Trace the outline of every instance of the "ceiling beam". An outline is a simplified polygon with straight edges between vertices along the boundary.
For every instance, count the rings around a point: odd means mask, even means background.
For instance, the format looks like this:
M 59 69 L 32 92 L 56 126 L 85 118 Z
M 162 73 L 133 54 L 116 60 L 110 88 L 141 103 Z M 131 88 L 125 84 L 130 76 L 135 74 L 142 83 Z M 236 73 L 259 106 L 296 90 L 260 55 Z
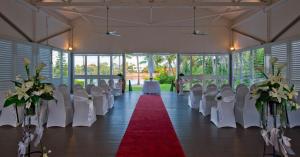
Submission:
M 37 41 L 37 43 L 41 43 L 55 37 L 65 33 L 71 31 L 71 28 L 69 28 L 67 29 L 62 31 L 49 36 L 44 38 Z
M 14 23 L 7 17 L 1 12 L 0 13 L 0 17 L 9 25 L 16 31 L 24 37 L 27 41 L 32 42 L 34 41 L 22 30 Z
M 232 6 L 241 7 L 259 7 L 266 6 L 270 3 L 262 2 L 197 2 L 183 2 L 185 1 L 177 2 L 172 1 L 166 2 L 156 2 L 150 3 L 146 1 L 141 2 L 137 3 L 129 3 L 117 1 L 111 1 L 107 2 L 103 1 L 104 2 L 67 2 L 69 3 L 63 2 L 36 2 L 35 5 L 39 7 L 105 7 L 108 5 L 111 7 L 148 7 L 152 6 L 153 8 L 162 7 L 194 7 L 192 6 L 201 7 L 234 7 Z
M 291 28 L 297 23 L 298 23 L 300 19 L 300 15 L 298 15 L 295 19 L 284 28 L 270 41 L 273 42 L 274 42 L 279 38 L 286 32 Z
M 232 29 L 232 31 L 240 34 L 255 40 L 261 42 L 259 43 L 263 44 L 267 42 L 259 38 L 249 34 L 243 32 L 236 29 Z

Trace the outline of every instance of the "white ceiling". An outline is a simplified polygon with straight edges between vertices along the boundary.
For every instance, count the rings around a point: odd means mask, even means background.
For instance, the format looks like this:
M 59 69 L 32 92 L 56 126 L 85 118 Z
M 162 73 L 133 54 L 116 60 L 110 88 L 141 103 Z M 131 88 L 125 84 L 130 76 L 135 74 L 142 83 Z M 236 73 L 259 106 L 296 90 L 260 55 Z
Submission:
M 58 2 L 62 3 L 65 1 L 67 5 L 69 1 L 72 3 L 81 2 L 102 2 L 110 7 L 110 18 L 114 21 L 123 24 L 129 21 L 128 23 L 133 24 L 139 25 L 146 24 L 164 23 L 173 21 L 172 25 L 179 25 L 187 21 L 192 20 L 193 14 L 192 6 L 183 6 L 190 1 L 190 4 L 201 2 L 239 2 L 243 3 L 248 2 L 260 2 L 260 0 L 196 0 L 198 1 L 190 0 L 89 0 L 43 0 L 40 2 Z M 213 25 L 217 21 L 221 19 L 232 21 L 244 14 L 248 12 L 252 11 L 256 9 L 261 9 L 262 7 L 229 6 L 203 7 L 197 7 L 197 11 L 196 15 L 197 19 L 197 23 L 201 23 L 201 21 L 208 21 L 209 24 Z M 106 16 L 106 8 L 103 6 L 82 6 L 62 6 L 58 7 L 42 6 L 43 8 L 51 10 L 56 12 L 60 14 L 66 18 L 70 20 L 74 20 L 80 18 L 88 22 L 98 20 L 103 22 L 103 21 Z M 171 4 L 177 4 L 176 7 L 167 7 Z M 180 18 L 176 17 L 180 14 L 185 15 Z M 114 6 L 114 4 L 118 4 L 122 4 L 122 6 Z M 181 7 L 180 5 L 181 3 L 183 4 Z M 145 4 L 149 4 L 146 7 Z

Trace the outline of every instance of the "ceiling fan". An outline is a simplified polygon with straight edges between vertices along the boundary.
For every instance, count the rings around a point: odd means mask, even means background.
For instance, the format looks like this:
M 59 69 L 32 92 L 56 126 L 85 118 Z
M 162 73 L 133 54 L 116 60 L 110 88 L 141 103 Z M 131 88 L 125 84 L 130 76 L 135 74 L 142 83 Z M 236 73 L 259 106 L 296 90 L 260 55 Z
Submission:
M 196 35 L 207 35 L 209 34 L 205 32 L 201 32 L 198 30 L 196 30 L 196 8 L 194 5 L 193 10 L 193 33 L 191 34 Z
M 109 7 L 106 8 L 107 13 L 107 17 L 106 22 L 107 22 L 106 33 L 105 34 L 109 36 L 122 36 L 115 31 L 109 31 Z

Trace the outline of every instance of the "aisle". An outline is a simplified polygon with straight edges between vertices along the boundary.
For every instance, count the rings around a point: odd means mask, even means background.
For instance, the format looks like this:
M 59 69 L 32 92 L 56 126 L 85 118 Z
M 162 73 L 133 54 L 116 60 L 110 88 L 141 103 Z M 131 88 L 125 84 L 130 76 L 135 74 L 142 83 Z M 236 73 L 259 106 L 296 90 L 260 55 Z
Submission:
M 140 97 L 132 116 L 127 129 L 119 147 L 117 154 L 117 157 L 183 157 L 185 156 L 182 148 L 177 137 L 167 112 L 162 100 L 160 96 L 148 95 L 144 95 Z

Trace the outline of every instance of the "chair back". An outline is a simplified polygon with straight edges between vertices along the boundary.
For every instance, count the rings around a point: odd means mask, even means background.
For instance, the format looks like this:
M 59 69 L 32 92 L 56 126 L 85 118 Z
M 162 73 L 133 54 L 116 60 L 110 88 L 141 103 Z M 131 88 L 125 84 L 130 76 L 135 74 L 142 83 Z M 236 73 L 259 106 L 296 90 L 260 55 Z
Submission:
M 218 92 L 218 89 L 216 85 L 215 84 L 211 84 L 207 86 L 206 90 L 206 94 L 209 95 L 215 96 Z
M 4 106 L 4 101 L 5 103 L 6 95 L 9 93 L 7 91 L 0 91 L 0 112 Z
M 190 91 L 195 95 L 202 95 L 202 85 L 198 84 L 196 84 L 192 87 L 191 87 Z
M 63 92 L 59 89 L 55 90 L 54 89 L 53 95 L 56 100 L 50 100 L 48 103 L 49 110 L 51 111 L 52 108 L 56 108 L 56 107 L 64 109 L 62 108 L 66 108 L 65 107 Z
M 108 82 L 110 88 L 114 89 L 115 87 L 115 83 L 113 79 L 110 79 Z
M 68 86 L 63 84 L 62 84 L 58 86 L 58 90 L 62 93 L 64 100 L 65 105 L 67 105 L 72 106 L 71 97 L 70 90 Z
M 249 90 L 247 86 L 243 84 L 242 84 L 238 85 L 238 86 L 236 90 L 236 107 L 241 108 L 245 107 L 244 106 L 245 100 L 246 95 L 249 93 Z
M 228 89 L 227 90 L 223 90 L 220 95 L 221 95 L 222 98 L 221 101 L 220 105 L 218 105 L 219 108 L 228 109 L 233 109 L 234 107 L 235 99 L 235 95 L 233 91 Z
M 103 94 L 105 91 L 103 88 L 94 86 L 95 87 L 92 87 L 91 91 L 91 95 L 94 96 L 96 96 L 103 95 Z
M 255 105 L 256 101 L 255 97 L 254 99 L 249 91 L 245 96 L 244 106 L 244 110 L 249 112 L 252 111 L 257 112 L 256 106 Z
M 87 85 L 86 86 L 86 90 L 88 94 L 91 94 L 91 91 L 92 87 L 96 86 L 93 84 L 89 84 Z
M 75 91 L 74 92 L 74 102 L 79 101 L 84 101 L 89 99 L 88 93 L 83 89 L 79 89 Z

